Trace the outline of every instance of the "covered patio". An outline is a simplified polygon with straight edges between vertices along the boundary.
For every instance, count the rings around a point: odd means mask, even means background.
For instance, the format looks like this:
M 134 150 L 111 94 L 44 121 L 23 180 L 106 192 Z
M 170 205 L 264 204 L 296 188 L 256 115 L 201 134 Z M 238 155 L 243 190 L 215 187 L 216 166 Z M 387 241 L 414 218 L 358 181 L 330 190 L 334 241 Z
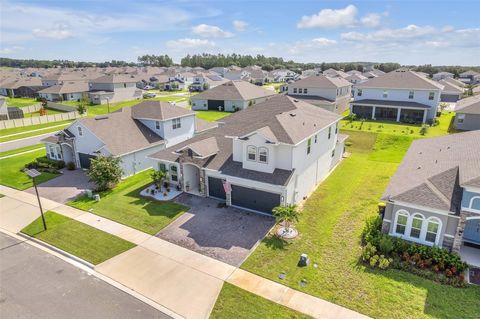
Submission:
M 369 100 L 360 100 L 352 103 L 351 108 L 351 112 L 357 115 L 357 118 L 364 119 L 380 120 L 400 122 L 411 123 L 421 123 L 423 124 L 427 122 L 428 112 L 430 108 L 429 106 L 414 102 L 391 101 Z

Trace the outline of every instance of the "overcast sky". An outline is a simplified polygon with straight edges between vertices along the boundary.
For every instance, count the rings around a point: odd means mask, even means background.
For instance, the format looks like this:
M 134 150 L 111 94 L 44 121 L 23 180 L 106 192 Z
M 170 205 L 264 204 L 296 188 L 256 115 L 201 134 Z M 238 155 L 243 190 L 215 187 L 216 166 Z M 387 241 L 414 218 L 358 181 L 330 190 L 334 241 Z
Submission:
M 403 64 L 466 65 L 480 65 L 480 1 L 404 1 L 287 1 L 281 0 L 251 1 L 247 0 L 197 1 L 180 0 L 176 1 L 71 0 L 55 1 L 44 0 L 20 1 L 1 1 L 0 32 L 0 56 L 13 58 L 58 59 L 89 61 L 123 60 L 136 61 L 137 56 L 145 54 L 168 54 L 177 62 L 188 53 L 232 53 L 273 56 L 279 56 L 301 62 L 330 62 L 355 61 L 398 62 Z

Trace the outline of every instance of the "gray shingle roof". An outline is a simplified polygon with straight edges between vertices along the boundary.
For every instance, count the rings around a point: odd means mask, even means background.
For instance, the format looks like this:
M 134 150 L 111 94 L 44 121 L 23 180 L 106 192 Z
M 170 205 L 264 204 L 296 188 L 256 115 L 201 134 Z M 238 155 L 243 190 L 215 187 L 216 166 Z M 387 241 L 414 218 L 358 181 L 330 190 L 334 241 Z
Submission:
M 456 212 L 460 206 L 460 187 L 480 185 L 480 131 L 470 131 L 472 132 L 461 133 L 440 137 L 418 140 L 413 142 L 394 176 L 393 176 L 382 197 L 383 200 L 394 200 Z
M 130 75 L 118 74 L 112 74 L 108 75 L 105 75 L 94 79 L 89 82 L 96 83 L 126 83 L 137 82 L 138 80 L 134 77 Z
M 188 115 L 194 115 L 194 112 L 185 108 L 175 106 L 168 102 L 155 100 L 145 100 L 137 104 L 132 107 L 132 117 L 136 119 L 144 119 L 165 120 L 169 119 L 176 118 Z
M 471 114 L 480 114 L 480 95 L 475 95 L 458 101 L 455 107 L 455 111 L 460 113 Z
M 276 93 L 270 90 L 263 89 L 263 88 L 241 80 L 236 80 L 234 81 L 230 81 L 215 87 L 207 90 L 194 96 L 192 96 L 192 100 L 248 100 L 271 96 L 275 95 Z
M 368 80 L 356 86 L 359 88 L 387 88 L 410 89 L 438 90 L 443 88 L 443 86 L 434 81 L 426 78 L 413 71 L 407 71 L 402 69 L 393 71 Z
M 319 74 L 319 75 L 310 76 L 303 79 L 295 82 L 289 85 L 293 87 L 302 87 L 313 88 L 311 87 L 320 88 L 338 88 L 352 85 L 351 83 L 344 79 L 340 77 L 327 77 L 323 75 Z
M 454 93 L 462 94 L 464 89 L 456 85 L 451 82 L 444 80 L 440 80 L 439 83 L 444 86 L 443 91 L 443 92 Z
M 52 93 L 56 94 L 73 93 L 89 92 L 89 87 L 88 83 L 79 81 L 77 82 L 65 82 L 62 84 L 54 85 L 38 91 L 38 93 Z

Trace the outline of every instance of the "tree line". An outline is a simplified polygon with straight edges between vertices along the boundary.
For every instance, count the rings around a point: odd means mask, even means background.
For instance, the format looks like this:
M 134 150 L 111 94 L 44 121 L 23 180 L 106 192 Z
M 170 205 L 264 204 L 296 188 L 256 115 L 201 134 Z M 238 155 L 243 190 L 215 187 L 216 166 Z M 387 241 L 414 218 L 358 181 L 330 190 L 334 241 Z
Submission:
M 59 60 L 45 60 L 23 59 L 0 58 L 0 66 L 4 67 L 21 68 L 48 68 L 65 67 L 72 68 L 97 67 L 118 67 L 133 66 L 137 66 L 137 64 L 132 62 L 128 62 L 119 60 L 115 60 L 102 62 L 85 62 L 81 61 Z

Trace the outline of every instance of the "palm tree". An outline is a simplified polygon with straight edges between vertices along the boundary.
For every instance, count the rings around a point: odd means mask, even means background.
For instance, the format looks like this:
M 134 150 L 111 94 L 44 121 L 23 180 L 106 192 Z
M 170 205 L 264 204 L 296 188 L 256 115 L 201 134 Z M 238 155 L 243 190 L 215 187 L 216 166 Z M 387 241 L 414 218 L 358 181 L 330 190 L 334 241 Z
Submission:
M 156 171 L 152 172 L 151 177 L 153 181 L 153 182 L 157 188 L 161 188 L 162 185 L 164 180 L 165 179 L 167 174 L 166 173 L 164 170 L 154 170 Z
M 297 222 L 299 217 L 299 213 L 297 209 L 297 205 L 293 204 L 290 204 L 286 206 L 279 206 L 275 207 L 272 211 L 274 216 L 276 217 L 277 223 L 279 223 L 283 222 L 285 226 L 285 229 L 286 233 L 290 233 L 290 227 L 291 223 L 296 222 Z

